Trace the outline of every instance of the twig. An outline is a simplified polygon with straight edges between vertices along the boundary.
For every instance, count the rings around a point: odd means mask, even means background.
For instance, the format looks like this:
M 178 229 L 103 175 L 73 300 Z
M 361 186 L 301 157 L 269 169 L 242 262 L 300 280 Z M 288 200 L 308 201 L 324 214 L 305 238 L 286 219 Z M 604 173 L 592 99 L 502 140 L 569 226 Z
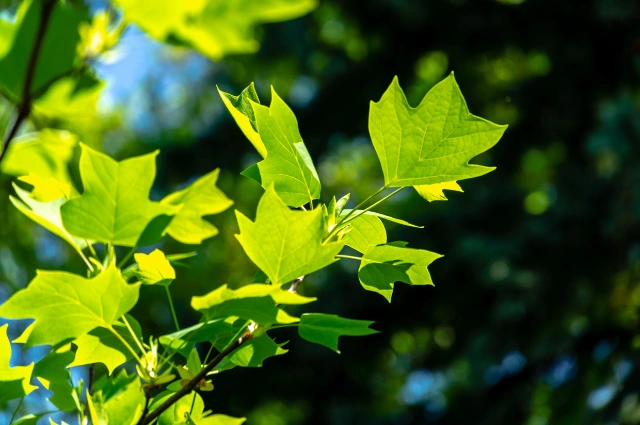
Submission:
M 305 277 L 304 275 L 295 280 L 292 284 L 288 290 L 288 292 L 293 293 L 295 293 L 297 289 L 297 288 L 303 281 Z
M 187 384 L 172 396 L 147 415 L 142 417 L 137 425 L 147 425 L 160 416 L 165 411 L 184 396 L 192 392 L 200 383 L 204 379 L 206 379 L 207 374 L 213 370 L 222 360 L 240 346 L 246 341 L 252 338 L 250 331 L 246 331 L 241 337 L 236 340 L 222 351 L 208 364 Z
M 22 92 L 22 98 L 18 109 L 18 113 L 15 121 L 3 143 L 3 148 L 0 154 L 0 163 L 5 156 L 11 142 L 17 133 L 22 123 L 28 116 L 31 110 L 31 88 L 35 73 L 40 51 L 43 43 L 47 28 L 49 24 L 51 15 L 56 4 L 56 0 L 49 0 L 44 3 L 41 10 L 40 20 L 33 47 L 27 66 L 25 79 Z
M 89 394 L 93 395 L 93 387 L 95 376 L 95 363 L 92 363 L 89 368 L 88 386 L 88 390 Z
M 149 405 L 151 397 L 149 389 L 145 389 L 144 393 L 145 395 L 145 406 L 142 415 L 139 420 L 137 424 L 137 425 L 141 425 L 143 421 L 149 412 Z

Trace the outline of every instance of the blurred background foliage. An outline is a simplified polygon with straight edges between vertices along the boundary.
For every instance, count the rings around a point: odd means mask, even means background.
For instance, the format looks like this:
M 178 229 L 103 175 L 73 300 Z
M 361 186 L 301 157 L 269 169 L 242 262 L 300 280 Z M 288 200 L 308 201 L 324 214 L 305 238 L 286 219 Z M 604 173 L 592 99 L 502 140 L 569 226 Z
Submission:
M 300 19 L 257 27 L 261 49 L 253 55 L 231 55 L 214 62 L 187 48 L 169 46 L 153 40 L 135 26 L 126 27 L 117 46 L 87 63 L 104 82 L 95 111 L 83 104 L 49 117 L 43 100 L 27 130 L 51 126 L 76 132 L 81 140 L 120 159 L 161 148 L 158 177 L 151 196 L 156 200 L 220 166 L 220 186 L 235 202 L 235 208 L 252 217 L 262 188 L 238 173 L 259 158 L 225 110 L 215 87 L 236 94 L 252 81 L 265 102 L 272 84 L 296 112 L 303 136 L 323 181 L 323 200 L 350 192 L 356 203 L 381 186 L 382 174 L 367 132 L 368 101 L 378 100 L 395 74 L 415 105 L 433 85 L 453 70 L 473 113 L 510 127 L 500 144 L 475 161 L 499 168 L 485 177 L 460 183 L 466 193 L 449 192 L 447 202 L 427 203 L 409 190 L 392 199 L 383 211 L 426 226 L 422 230 L 389 225 L 392 238 L 446 255 L 431 267 L 435 289 L 398 284 L 391 304 L 359 287 L 355 264 L 342 261 L 306 279 L 300 293 L 320 297 L 317 310 L 353 318 L 377 320 L 378 335 L 341 342 L 342 356 L 308 343 L 284 329 L 280 341 L 290 340 L 288 355 L 270 359 L 262 369 L 238 369 L 216 377 L 207 405 L 217 412 L 248 417 L 248 425 L 359 424 L 495 424 L 552 425 L 640 424 L 640 53 L 640 3 L 636 0 L 322 0 L 316 10 Z M 8 201 L 11 177 L 2 175 L 0 187 L 0 302 L 28 283 L 38 269 L 84 270 L 81 261 L 63 242 L 22 216 Z M 188 301 L 226 282 L 235 287 L 251 282 L 256 270 L 233 236 L 238 230 L 232 209 L 211 219 L 222 233 L 201 245 L 173 286 L 181 323 L 199 320 Z M 161 288 L 145 287 L 133 315 L 155 336 L 171 331 L 172 322 Z M 96 48 L 93 32 L 105 25 L 96 18 L 84 31 L 85 49 Z M 169 254 L 193 250 L 168 239 L 162 249 Z M 17 361 L 38 357 L 37 347 L 15 355 Z M 87 2 L 94 15 L 106 5 L 101 0 Z M 5 1 L 5 16 L 10 16 L 19 2 Z M 27 405 L 41 411 L 43 400 L 27 398 Z

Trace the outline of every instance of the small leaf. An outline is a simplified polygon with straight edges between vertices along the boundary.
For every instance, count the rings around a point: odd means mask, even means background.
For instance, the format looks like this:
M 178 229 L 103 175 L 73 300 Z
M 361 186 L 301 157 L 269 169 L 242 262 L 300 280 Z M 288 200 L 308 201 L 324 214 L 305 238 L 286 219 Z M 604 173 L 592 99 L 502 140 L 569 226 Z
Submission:
M 495 145 L 500 139 L 506 128 L 470 114 L 465 101 L 452 74 L 432 88 L 416 108 L 410 107 L 396 77 L 379 102 L 371 102 L 369 128 L 374 146 L 381 163 L 386 187 L 412 186 L 436 184 L 477 177 L 492 171 L 495 168 L 467 164 L 471 159 Z
M 200 244 L 204 239 L 218 235 L 218 229 L 201 217 L 207 215 L 218 214 L 230 207 L 233 203 L 216 185 L 219 173 L 219 168 L 198 179 L 187 188 L 169 195 L 160 202 L 165 205 L 182 206 L 171 222 L 167 229 L 167 233 L 177 241 L 187 244 Z
M 276 305 L 283 304 L 304 304 L 314 301 L 316 298 L 310 298 L 289 292 L 276 285 L 250 284 L 236 290 L 229 289 L 224 285 L 206 295 L 193 297 L 191 304 L 194 309 L 201 312 L 207 320 L 219 317 L 237 316 L 246 320 L 252 320 L 262 325 L 280 323 L 284 324 L 297 322 L 299 319 L 291 316 Z
M 199 323 L 195 325 L 167 335 L 161 336 L 159 339 L 161 344 L 169 351 L 177 351 L 183 356 L 187 358 L 195 343 L 202 342 L 210 342 L 218 351 L 222 351 L 245 323 L 246 319 L 228 317 L 215 319 L 204 323 Z
M 39 414 L 29 414 L 19 418 L 10 424 L 12 425 L 37 425 L 38 420 L 48 413 L 41 413 Z M 54 421 L 49 422 L 55 425 Z M 64 422 L 61 423 L 66 425 Z
M 0 405 L 7 401 L 20 398 L 29 394 L 39 387 L 30 385 L 31 376 L 34 368 L 33 362 L 27 366 L 18 366 L 11 368 L 10 365 L 12 351 L 10 342 L 7 335 L 8 324 L 0 326 Z
M 45 388 L 53 393 L 52 397 L 47 399 L 60 410 L 67 412 L 72 412 L 77 411 L 77 405 L 75 397 L 75 391 L 68 366 L 73 362 L 75 356 L 74 352 L 70 350 L 70 345 L 68 344 L 52 351 L 37 363 L 34 368 L 33 373 Z
M 62 221 L 69 233 L 79 238 L 132 247 L 138 244 L 141 236 L 150 222 L 155 218 L 162 215 L 174 215 L 180 208 L 150 201 L 148 196 L 156 174 L 155 160 L 156 152 L 118 162 L 102 154 L 81 143 L 80 172 L 84 188 L 82 196 L 69 201 L 61 207 Z
M 240 232 L 237 237 L 248 256 L 269 278 L 274 284 L 282 284 L 318 270 L 334 262 L 335 256 L 344 247 L 342 242 L 322 244 L 326 226 L 322 209 L 318 208 L 311 211 L 293 211 L 289 209 L 271 186 L 262 197 L 258 205 L 255 223 L 251 221 L 241 213 L 236 211 Z
M 312 313 L 302 314 L 300 323 L 298 327 L 299 335 L 305 340 L 322 345 L 338 353 L 338 340 L 340 336 L 365 336 L 379 332 L 368 327 L 375 322 L 361 320 L 347 319 L 335 315 Z
M 348 246 L 362 253 L 366 251 L 369 246 L 383 244 L 387 242 L 387 234 L 381 219 L 376 216 L 363 214 L 348 222 L 348 231 L 342 241 Z
M 156 284 L 164 286 L 167 286 L 176 278 L 175 271 L 161 250 L 156 249 L 149 254 L 139 253 L 134 254 L 135 261 L 138 263 L 138 268 L 135 273 L 143 284 L 152 285 Z
M 418 285 L 433 285 L 430 274 L 427 268 L 431 263 L 443 256 L 426 250 L 407 248 L 405 242 L 395 242 L 386 245 L 370 246 L 363 256 L 358 274 L 360 282 L 365 289 L 382 294 L 390 303 L 395 281 Z
M 255 88 L 253 81 L 249 86 L 244 89 L 237 97 L 230 94 L 223 92 L 218 88 L 218 92 L 228 110 L 241 130 L 247 138 L 254 146 L 260 155 L 264 158 L 267 156 L 267 150 L 257 130 L 254 111 L 251 103 L 261 104 Z
M 262 367 L 264 361 L 269 358 L 287 353 L 288 350 L 281 348 L 287 343 L 276 344 L 266 333 L 258 337 L 248 340 L 241 346 L 235 350 L 215 368 L 219 371 L 231 369 L 236 366 L 245 367 Z
M 463 192 L 462 188 L 458 185 L 456 181 L 450 181 L 452 182 L 437 183 L 428 185 L 424 185 L 414 186 L 419 195 L 428 201 L 447 200 L 446 196 L 444 194 L 443 190 L 451 190 L 456 191 Z
M 139 379 L 135 379 L 126 386 L 124 390 L 108 398 L 104 396 L 103 391 L 98 391 L 91 395 L 87 395 L 87 399 L 91 420 L 93 424 L 108 425 L 136 425 L 144 410 L 145 398 Z
M 29 328 L 30 333 L 26 341 L 26 347 L 45 344 L 56 345 L 61 342 L 77 338 L 100 326 L 108 328 L 135 305 L 138 299 L 139 285 L 129 285 L 124 281 L 115 265 L 111 264 L 94 279 L 86 279 L 71 273 L 56 271 L 37 271 L 36 276 L 26 288 L 17 292 L 0 307 L 0 317 L 12 319 L 35 319 L 35 324 Z

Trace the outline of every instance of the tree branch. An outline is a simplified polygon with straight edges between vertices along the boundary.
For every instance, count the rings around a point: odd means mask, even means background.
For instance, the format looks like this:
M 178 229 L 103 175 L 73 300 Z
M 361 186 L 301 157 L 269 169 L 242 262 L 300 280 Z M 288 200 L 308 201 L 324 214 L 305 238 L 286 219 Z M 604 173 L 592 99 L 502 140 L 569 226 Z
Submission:
M 31 89 L 41 49 L 44 39 L 56 1 L 54 0 L 48 0 L 42 5 L 40 20 L 31 54 L 27 66 L 20 104 L 18 106 L 18 113 L 15 121 L 3 143 L 3 148 L 0 154 L 0 163 L 5 156 L 11 142 L 14 138 L 23 122 L 29 116 L 31 109 Z
M 221 361 L 239 347 L 246 341 L 252 338 L 251 332 L 247 330 L 241 337 L 237 339 L 222 351 L 193 378 L 190 382 L 146 416 L 143 416 L 138 423 L 140 425 L 147 425 L 157 418 L 172 405 L 186 395 L 192 392 L 200 383 L 204 379 L 206 379 L 207 374 L 213 370 Z
M 290 288 L 289 287 L 288 292 L 295 293 L 297 289 L 297 288 L 303 281 L 305 277 L 304 275 L 295 280 L 292 284 Z

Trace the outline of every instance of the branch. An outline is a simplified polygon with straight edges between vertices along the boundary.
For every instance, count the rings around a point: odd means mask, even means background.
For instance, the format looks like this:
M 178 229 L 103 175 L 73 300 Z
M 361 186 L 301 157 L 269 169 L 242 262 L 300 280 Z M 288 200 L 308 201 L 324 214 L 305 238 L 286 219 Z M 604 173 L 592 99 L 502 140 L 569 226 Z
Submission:
M 166 410 L 180 399 L 194 390 L 207 375 L 210 372 L 226 357 L 239 347 L 246 341 L 252 338 L 251 332 L 246 331 L 243 335 L 222 351 L 208 364 L 186 385 L 155 409 L 148 415 L 142 417 L 138 423 L 140 425 L 148 425 L 161 415 Z
M 304 275 L 295 280 L 292 284 L 290 288 L 289 287 L 288 292 L 295 293 L 297 288 L 303 281 L 305 277 Z
M 11 143 L 18 131 L 22 123 L 28 116 L 31 110 L 31 88 L 35 73 L 39 55 L 55 4 L 56 0 L 48 0 L 42 5 L 40 20 L 31 54 L 27 66 L 21 101 L 18 107 L 18 113 L 15 121 L 3 143 L 2 153 L 0 153 L 0 163 L 5 156 Z

